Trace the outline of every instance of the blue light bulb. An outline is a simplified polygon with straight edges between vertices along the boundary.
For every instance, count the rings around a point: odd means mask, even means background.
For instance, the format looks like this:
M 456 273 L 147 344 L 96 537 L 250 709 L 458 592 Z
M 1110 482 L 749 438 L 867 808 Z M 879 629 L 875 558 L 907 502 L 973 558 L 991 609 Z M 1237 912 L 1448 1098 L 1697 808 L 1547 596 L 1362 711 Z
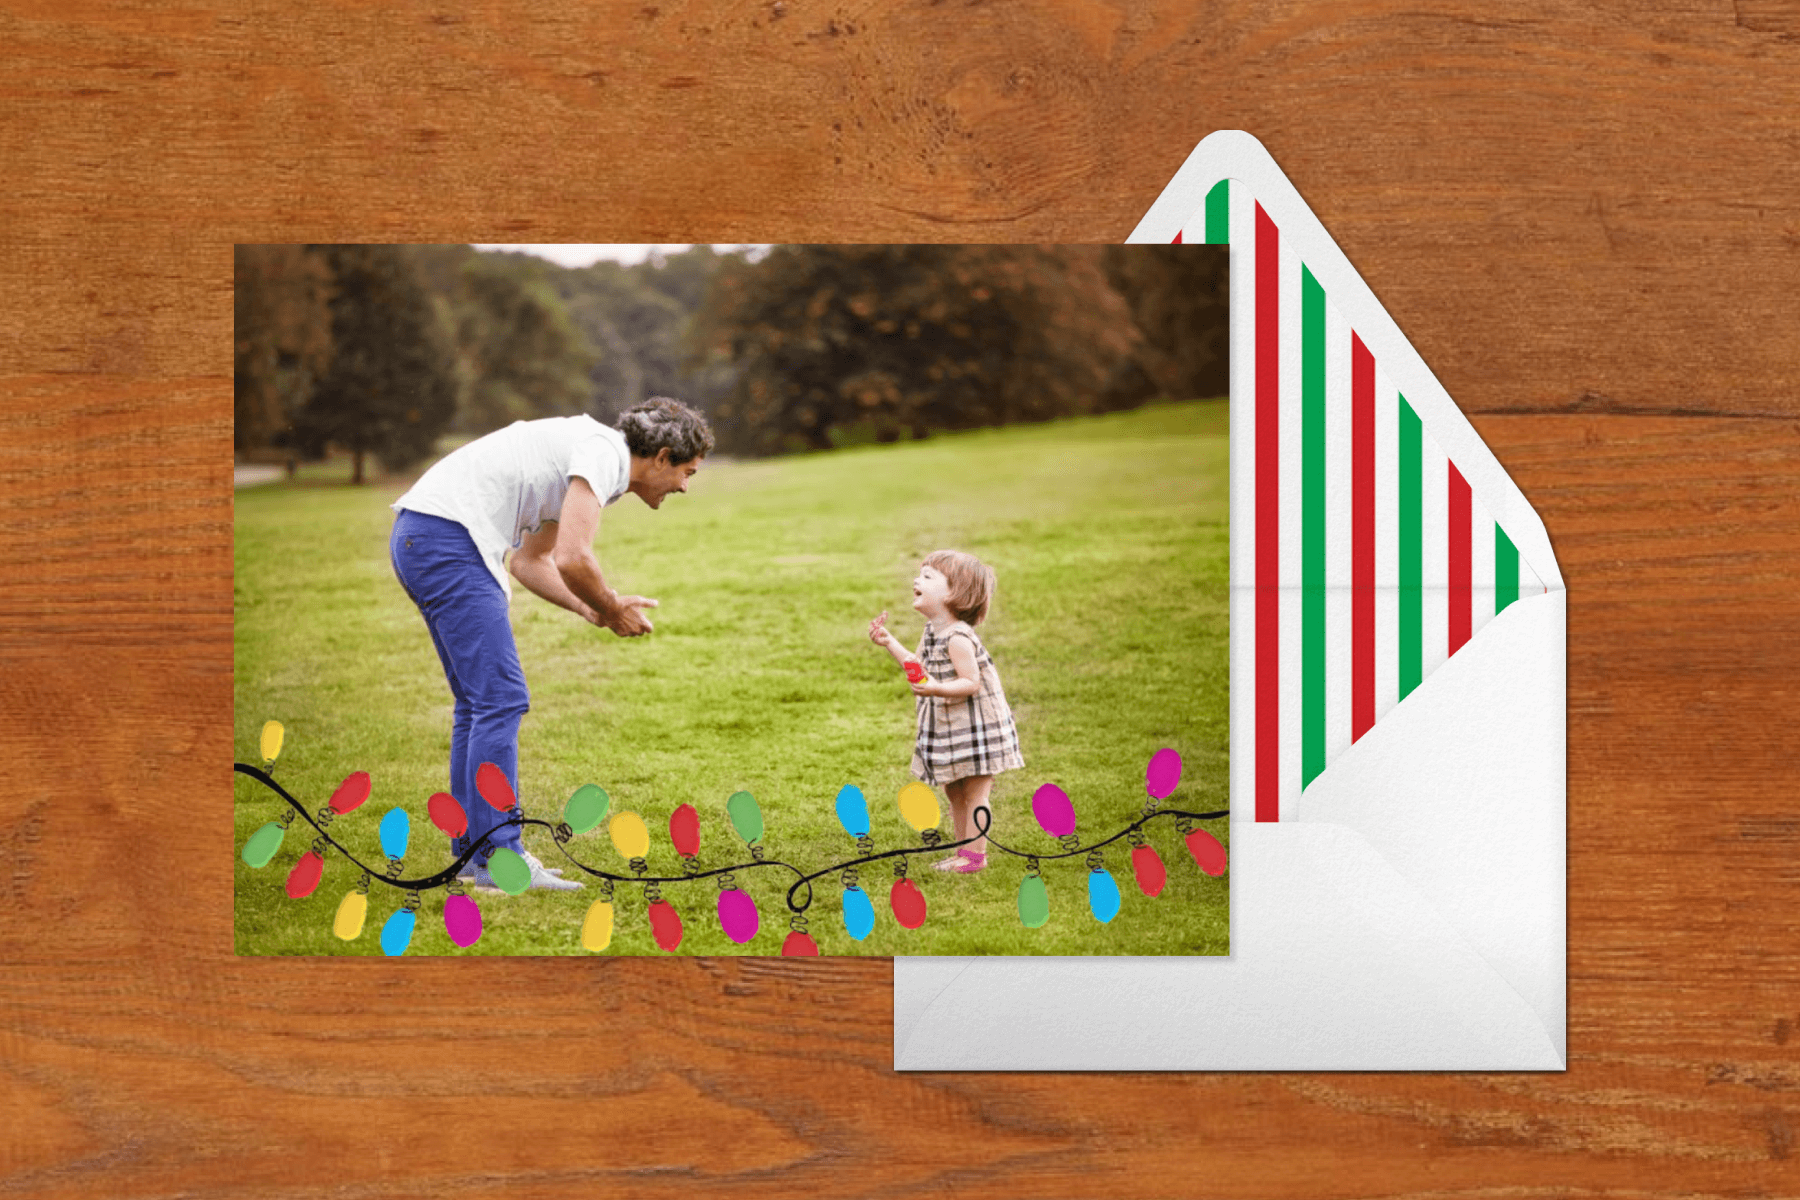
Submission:
M 855 785 L 847 785 L 841 789 L 836 798 L 836 814 L 847 833 L 854 837 L 862 837 L 870 832 L 870 818 L 864 794 Z
M 864 940 L 872 931 L 874 923 L 874 913 L 868 894 L 859 888 L 847 888 L 843 895 L 843 919 L 846 930 L 853 939 L 859 941 Z
M 415 928 L 415 913 L 406 909 L 395 910 L 384 925 L 379 939 L 383 953 L 388 956 L 401 956 L 406 952 Z
M 406 811 L 400 808 L 394 808 L 385 815 L 379 825 L 379 841 L 384 854 L 391 859 L 404 858 L 408 847 L 410 831 L 410 819 Z
M 1104 868 L 1090 871 L 1088 879 L 1088 888 L 1090 909 L 1097 920 L 1103 923 L 1109 922 L 1118 914 L 1121 904 L 1121 897 L 1116 881 Z

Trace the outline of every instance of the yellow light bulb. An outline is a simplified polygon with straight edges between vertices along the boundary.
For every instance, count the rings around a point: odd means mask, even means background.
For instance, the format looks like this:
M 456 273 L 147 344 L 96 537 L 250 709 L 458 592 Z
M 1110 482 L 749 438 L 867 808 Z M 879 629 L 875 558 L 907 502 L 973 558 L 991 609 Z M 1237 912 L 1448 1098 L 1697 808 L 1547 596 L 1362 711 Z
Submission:
M 919 832 L 936 828 L 941 819 L 941 812 L 936 795 L 930 787 L 921 782 L 907 783 L 899 792 L 898 803 L 900 814 L 906 823 Z
M 365 922 L 368 903 L 366 895 L 355 890 L 344 896 L 337 910 L 333 927 L 334 934 L 341 940 L 350 941 L 360 936 Z
M 647 826 L 640 816 L 631 812 L 622 812 L 614 815 L 609 823 L 609 835 L 621 855 L 628 859 L 641 858 L 648 852 L 649 840 Z
M 261 734 L 261 750 L 264 761 L 271 763 L 278 757 L 283 744 L 284 729 L 280 722 L 271 720 L 266 723 Z
M 609 946 L 613 934 L 614 916 L 613 904 L 605 900 L 596 900 L 587 912 L 581 930 L 581 943 L 584 949 L 593 952 L 604 951 Z

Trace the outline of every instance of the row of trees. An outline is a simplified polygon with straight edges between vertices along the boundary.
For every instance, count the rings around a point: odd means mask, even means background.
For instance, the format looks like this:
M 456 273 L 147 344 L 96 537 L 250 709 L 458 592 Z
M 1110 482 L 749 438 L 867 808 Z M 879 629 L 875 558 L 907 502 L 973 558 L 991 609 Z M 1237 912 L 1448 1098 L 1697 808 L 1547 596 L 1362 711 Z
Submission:
M 368 455 L 397 470 L 427 458 L 445 431 L 479 434 L 518 419 L 587 412 L 606 420 L 649 395 L 676 395 L 709 413 L 724 450 L 750 454 L 827 447 L 864 436 L 878 440 L 1132 406 L 1150 397 L 1221 395 L 1227 390 L 1227 283 L 1223 251 L 1151 246 L 776 246 L 764 255 L 714 253 L 708 245 L 630 267 L 608 261 L 572 270 L 527 255 L 477 253 L 469 246 L 238 246 L 236 266 L 236 444 L 240 453 L 316 457 L 332 444 L 353 454 L 358 482 Z
M 695 318 L 689 341 L 698 360 L 731 372 L 731 387 L 713 406 L 714 421 L 731 445 L 762 454 L 797 445 L 825 449 L 858 428 L 885 442 L 936 430 L 990 426 L 1133 406 L 1156 394 L 1184 397 L 1224 394 L 1227 387 L 1228 280 L 1223 250 L 1145 246 L 898 245 L 884 246 L 777 246 L 761 261 L 725 263 Z
M 678 394 L 696 381 L 681 363 L 681 335 L 721 258 L 708 247 L 630 267 L 608 261 L 574 272 L 525 254 L 480 254 L 468 246 L 320 245 L 247 245 L 237 247 L 235 278 L 235 446 L 240 455 L 314 458 L 332 444 L 351 453 L 358 482 L 370 454 L 391 469 L 403 469 L 429 456 L 444 432 L 479 434 L 520 419 L 588 412 L 605 419 L 651 394 Z

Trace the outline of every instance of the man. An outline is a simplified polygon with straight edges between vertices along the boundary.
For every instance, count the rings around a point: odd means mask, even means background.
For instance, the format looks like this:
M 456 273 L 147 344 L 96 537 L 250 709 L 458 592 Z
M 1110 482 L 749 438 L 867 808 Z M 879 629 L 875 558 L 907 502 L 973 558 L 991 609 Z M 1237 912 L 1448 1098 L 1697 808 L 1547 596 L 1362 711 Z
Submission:
M 436 463 L 398 500 L 389 549 L 396 575 L 425 620 L 455 701 L 450 760 L 450 790 L 470 819 L 466 836 L 451 840 L 455 856 L 507 819 L 481 799 L 474 783 L 479 766 L 492 761 L 518 791 L 518 729 L 530 698 L 509 621 L 510 576 L 538 595 L 621 637 L 638 637 L 653 630 L 645 609 L 657 607 L 657 600 L 618 593 L 606 584 L 592 546 L 602 508 L 632 492 L 654 510 L 672 493 L 683 492 L 714 444 L 702 415 L 676 400 L 658 396 L 623 413 L 614 429 L 586 416 L 520 421 L 466 444 Z M 531 868 L 531 887 L 573 891 L 583 885 L 562 879 L 523 848 L 517 825 L 496 834 L 493 844 L 518 851 Z M 463 874 L 479 887 L 492 887 L 484 854 Z

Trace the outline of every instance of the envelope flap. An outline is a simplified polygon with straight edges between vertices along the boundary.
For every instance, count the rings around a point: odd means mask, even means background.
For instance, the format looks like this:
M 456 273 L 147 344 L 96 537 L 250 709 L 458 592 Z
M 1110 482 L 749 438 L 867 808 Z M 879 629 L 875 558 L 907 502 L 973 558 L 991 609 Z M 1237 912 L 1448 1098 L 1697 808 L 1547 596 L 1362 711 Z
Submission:
M 1258 140 L 1243 131 L 1221 130 L 1203 139 L 1129 236 L 1127 242 L 1230 241 L 1233 255 L 1234 399 L 1241 404 L 1253 400 L 1255 357 L 1245 361 L 1234 351 L 1239 328 L 1254 328 L 1255 289 L 1262 274 L 1280 270 L 1280 243 L 1305 246 L 1304 259 L 1294 259 L 1345 323 L 1372 352 L 1374 363 L 1471 488 L 1547 590 L 1564 586 L 1543 522 L 1335 242 Z M 1283 296 L 1294 318 L 1285 323 L 1297 331 L 1301 327 L 1302 288 L 1293 284 Z M 1296 339 L 1282 374 L 1292 383 L 1302 378 L 1302 358 Z M 1256 254 L 1257 238 L 1270 232 L 1261 261 Z M 1224 180 L 1239 186 L 1219 189 Z

